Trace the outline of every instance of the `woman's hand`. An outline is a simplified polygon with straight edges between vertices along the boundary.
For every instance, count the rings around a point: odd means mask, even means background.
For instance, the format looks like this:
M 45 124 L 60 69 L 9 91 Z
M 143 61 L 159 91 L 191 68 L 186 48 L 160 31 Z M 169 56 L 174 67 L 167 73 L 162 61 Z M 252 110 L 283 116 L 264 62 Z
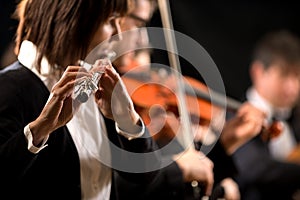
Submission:
M 80 81 L 80 78 L 84 76 L 90 76 L 86 71 L 82 70 L 79 71 L 79 69 L 84 69 L 79 66 L 69 66 L 63 74 L 61 78 L 53 87 L 50 95 L 48 100 L 39 117 L 34 121 L 29 124 L 30 129 L 33 135 L 33 144 L 37 145 L 46 137 L 52 132 L 58 128 L 64 125 L 71 120 L 73 116 L 73 112 L 78 108 L 79 104 L 77 101 L 72 99 L 72 95 L 75 83 Z
M 115 121 L 121 129 L 130 133 L 134 133 L 140 131 L 140 127 L 136 125 L 140 118 L 136 111 L 135 111 L 133 103 L 120 76 L 112 66 L 110 63 L 105 65 L 104 72 L 99 82 L 99 88 L 95 95 L 95 99 L 101 112 L 102 112 L 104 116 L 111 119 Z M 94 65 L 101 65 L 101 61 L 97 61 Z

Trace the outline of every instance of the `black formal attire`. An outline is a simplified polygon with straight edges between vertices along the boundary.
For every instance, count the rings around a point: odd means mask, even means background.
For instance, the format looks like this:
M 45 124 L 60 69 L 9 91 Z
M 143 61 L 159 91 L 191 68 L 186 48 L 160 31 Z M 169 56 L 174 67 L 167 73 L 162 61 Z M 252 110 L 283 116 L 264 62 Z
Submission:
M 241 191 L 242 200 L 279 199 L 292 199 L 293 194 L 300 188 L 300 165 L 274 159 L 271 154 L 269 148 L 269 141 L 263 139 L 261 134 L 260 134 L 239 148 L 233 155 L 234 161 L 238 169 L 239 173 L 236 179 Z M 300 141 L 299 110 L 294 109 L 289 119 L 286 120 L 292 131 L 290 131 L 298 144 Z
M 66 125 L 54 131 L 49 137 L 47 142 L 48 146 L 36 154 L 32 153 L 28 150 L 27 143 L 24 133 L 24 127 L 39 116 L 50 94 L 47 88 L 41 80 L 30 70 L 17 61 L 0 72 L 0 90 L 1 92 L 0 105 L 0 199 L 81 199 L 80 172 L 80 165 L 78 152 Z M 108 119 L 105 119 L 106 126 L 109 139 L 115 144 L 124 149 L 134 152 L 148 152 L 155 149 L 155 145 L 149 137 L 129 140 L 115 132 L 114 122 Z M 115 193 L 115 176 L 121 176 L 134 182 L 143 184 L 148 183 L 154 179 L 156 172 L 142 173 L 138 174 L 132 173 L 123 173 L 119 171 L 113 170 L 113 175 L 111 194 L 111 199 L 116 199 L 119 197 Z M 131 162 L 130 158 L 123 156 L 121 152 L 116 158 L 112 158 L 112 162 L 116 161 Z M 154 158 L 150 161 L 154 164 L 159 161 Z M 146 129 L 146 135 L 149 134 Z
M 195 200 L 197 199 L 194 194 L 194 191 L 190 183 L 185 183 L 183 179 L 183 175 L 181 170 L 175 161 L 171 162 L 172 159 L 172 155 L 182 152 L 184 150 L 180 143 L 176 140 L 177 139 L 173 140 L 165 146 L 158 143 L 161 148 L 163 156 L 163 162 L 171 163 L 160 170 L 159 175 L 155 179 L 153 183 L 146 188 L 142 188 L 137 184 L 132 184 L 127 181 L 123 179 L 119 179 L 119 194 L 127 198 L 131 198 L 132 200 L 143 199 L 150 200 L 154 199 L 159 200 L 167 199 L 182 200 Z M 237 171 L 234 165 L 233 161 L 230 156 L 227 155 L 221 143 L 217 142 L 213 148 L 207 147 L 207 149 L 211 149 L 207 155 L 214 163 L 214 175 L 215 183 L 213 193 L 211 199 L 216 199 L 224 196 L 224 192 L 223 188 L 219 184 L 222 179 L 230 177 L 233 178 L 236 176 Z M 195 147 L 199 150 L 202 144 L 200 143 L 195 143 Z M 203 191 L 201 191 L 201 184 L 200 187 L 200 193 L 197 195 L 203 196 Z

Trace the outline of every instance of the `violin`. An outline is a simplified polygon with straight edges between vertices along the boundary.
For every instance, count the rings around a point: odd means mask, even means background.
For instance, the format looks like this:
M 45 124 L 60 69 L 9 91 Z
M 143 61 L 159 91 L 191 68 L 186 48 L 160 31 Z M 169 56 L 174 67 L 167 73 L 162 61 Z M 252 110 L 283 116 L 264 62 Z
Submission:
M 180 115 L 178 107 L 178 97 L 175 89 L 176 85 L 172 76 L 169 75 L 162 77 L 158 71 L 151 70 L 149 71 L 134 73 L 135 72 L 127 73 L 121 77 L 130 95 L 137 110 L 148 127 L 151 123 L 151 119 L 153 119 L 160 114 L 164 114 L 171 113 L 179 119 Z M 191 93 L 190 95 L 186 95 L 187 108 L 189 113 L 189 115 L 193 122 L 197 122 L 201 125 L 208 125 L 212 118 L 212 103 L 197 97 Z M 170 140 L 176 135 L 175 131 L 168 128 L 168 123 L 165 123 L 159 133 L 151 131 L 154 128 L 149 128 L 151 134 L 155 140 Z M 207 92 L 208 90 L 204 84 L 190 77 L 185 76 L 184 81 L 191 87 L 198 90 Z
M 175 125 L 174 120 L 178 119 L 180 116 L 178 105 L 179 100 L 176 92 L 176 84 L 172 75 L 166 75 L 166 71 L 163 75 L 159 75 L 159 70 L 150 70 L 134 72 L 137 70 L 132 70 L 121 77 L 132 99 L 137 111 L 145 123 L 154 139 L 160 142 L 164 145 L 171 141 L 175 137 L 179 130 L 179 125 Z M 209 91 L 207 86 L 203 83 L 189 76 L 183 76 L 186 94 L 185 98 L 190 119 L 192 124 L 197 124 L 203 127 L 207 126 L 225 109 L 231 112 L 236 112 L 242 104 L 242 103 L 226 96 L 226 103 L 223 96 L 211 90 Z M 261 133 L 261 138 L 265 141 L 278 136 L 282 130 L 282 126 L 278 121 L 274 120 L 268 127 L 263 127 Z M 169 117 L 165 117 L 169 114 L 173 114 L 176 118 Z M 213 98 L 212 99 L 208 92 L 214 92 Z

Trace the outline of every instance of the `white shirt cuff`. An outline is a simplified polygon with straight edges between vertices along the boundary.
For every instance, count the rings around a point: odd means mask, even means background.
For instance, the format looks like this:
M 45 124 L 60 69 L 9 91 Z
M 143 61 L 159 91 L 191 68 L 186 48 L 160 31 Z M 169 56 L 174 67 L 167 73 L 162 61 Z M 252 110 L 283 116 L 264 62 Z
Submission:
M 32 142 L 33 142 L 33 138 L 32 133 L 29 127 L 29 123 L 28 125 L 24 127 L 24 133 L 27 140 L 28 147 L 27 145 L 27 147 L 29 151 L 35 154 L 36 154 L 40 151 L 47 146 L 49 145 L 47 144 L 46 143 L 49 137 L 48 136 L 43 140 L 41 145 L 39 146 L 41 147 L 38 147 L 34 146 Z
M 125 137 L 129 140 L 130 140 L 134 139 L 139 138 L 144 135 L 145 130 L 145 126 L 142 120 L 140 119 L 139 118 L 139 122 L 141 129 L 138 133 L 129 133 L 125 131 L 120 129 L 117 123 L 115 121 L 115 126 L 117 133 Z

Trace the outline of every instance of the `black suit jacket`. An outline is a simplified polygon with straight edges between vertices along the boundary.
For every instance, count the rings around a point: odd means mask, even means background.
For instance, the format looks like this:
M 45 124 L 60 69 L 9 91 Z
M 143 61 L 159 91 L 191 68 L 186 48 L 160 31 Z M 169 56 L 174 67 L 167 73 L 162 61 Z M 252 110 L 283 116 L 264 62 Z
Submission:
M 292 196 L 295 191 L 300 188 L 300 165 L 284 162 L 280 162 L 272 158 L 268 148 L 268 141 L 263 141 L 261 135 L 257 136 L 245 144 L 236 151 L 233 156 L 236 165 L 239 172 L 238 176 L 236 177 L 241 191 L 242 199 L 245 200 L 275 199 L 292 199 Z M 299 124 L 300 110 L 294 109 L 291 117 L 288 122 L 298 143 L 300 138 L 300 128 Z
M 183 175 L 181 170 L 178 166 L 176 162 L 172 160 L 172 155 L 182 152 L 184 150 L 180 143 L 175 139 L 166 146 L 161 146 L 161 149 L 163 157 L 163 164 L 170 163 L 160 170 L 158 176 L 154 179 L 153 183 L 147 187 L 143 187 L 139 184 L 133 184 L 123 179 L 118 179 L 118 194 L 129 199 L 134 200 L 138 200 L 142 199 L 147 200 L 163 200 L 167 199 L 178 200 L 196 200 L 193 190 L 190 183 L 185 183 L 183 179 Z M 224 194 L 222 188 L 218 185 L 221 180 L 228 177 L 234 178 L 237 172 L 232 159 L 226 154 L 224 149 L 221 144 L 222 143 L 217 142 L 213 148 L 209 151 L 207 155 L 214 163 L 214 171 L 215 185 L 213 194 L 211 200 L 223 197 Z M 196 149 L 202 145 L 197 142 Z M 200 196 L 203 195 L 203 191 L 200 191 Z
M 80 178 L 80 164 L 77 150 L 69 132 L 66 126 L 59 128 L 51 134 L 48 140 L 48 146 L 37 154 L 34 154 L 28 151 L 26 139 L 24 135 L 24 127 L 30 122 L 36 119 L 42 110 L 49 96 L 49 91 L 38 77 L 28 69 L 20 64 L 18 61 L 0 72 L 0 89 L 1 93 L 0 106 L 0 199 L 81 199 Z M 107 132 L 110 140 L 115 144 L 124 149 L 134 152 L 147 152 L 155 149 L 155 145 L 149 137 L 129 141 L 116 133 L 113 121 L 106 119 Z M 138 174 L 132 173 L 125 173 L 116 171 L 112 174 L 117 174 L 131 181 L 143 183 L 154 179 L 156 172 L 142 173 Z M 119 157 L 113 158 L 113 162 L 116 161 L 130 162 L 129 158 L 120 153 L 112 155 Z M 115 193 L 115 178 L 113 178 L 113 186 L 111 195 L 111 199 L 115 199 L 118 197 Z M 153 165 L 159 163 L 159 158 L 154 156 L 151 161 Z M 145 158 L 145 162 L 149 163 Z

